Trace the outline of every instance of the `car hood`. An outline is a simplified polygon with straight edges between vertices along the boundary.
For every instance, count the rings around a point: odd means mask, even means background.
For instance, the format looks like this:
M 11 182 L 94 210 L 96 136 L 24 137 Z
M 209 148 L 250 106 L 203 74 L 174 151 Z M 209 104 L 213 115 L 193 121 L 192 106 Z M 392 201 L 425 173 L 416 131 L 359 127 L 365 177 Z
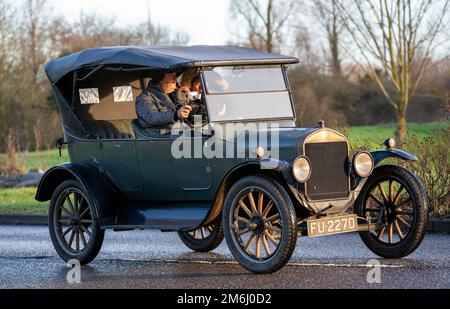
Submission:
M 278 154 L 274 157 L 278 156 L 278 159 L 284 160 L 290 162 L 303 152 L 303 144 L 307 137 L 321 129 L 319 128 L 306 128 L 284 127 L 267 127 L 261 126 L 254 128 L 249 127 L 245 128 L 234 128 L 234 134 L 226 131 L 226 134 L 220 133 L 215 137 L 221 139 L 226 143 L 235 145 L 245 140 L 245 148 L 248 149 L 248 153 L 253 153 L 259 146 L 269 151 L 273 154 L 274 152 L 273 144 L 278 144 Z M 255 142 L 249 143 L 249 140 L 255 140 L 255 136 L 258 137 L 256 145 Z
M 246 127 L 248 128 L 238 129 L 240 128 L 235 129 L 235 134 L 224 134 L 222 139 L 226 142 L 231 143 L 235 143 L 237 139 L 242 139 L 257 134 L 261 138 L 266 135 L 268 141 L 275 140 L 277 135 L 280 143 L 280 148 L 284 145 L 289 146 L 296 146 L 299 142 L 302 143 L 308 136 L 317 131 L 321 128 L 294 128 L 272 127 L 259 127 L 256 129 Z

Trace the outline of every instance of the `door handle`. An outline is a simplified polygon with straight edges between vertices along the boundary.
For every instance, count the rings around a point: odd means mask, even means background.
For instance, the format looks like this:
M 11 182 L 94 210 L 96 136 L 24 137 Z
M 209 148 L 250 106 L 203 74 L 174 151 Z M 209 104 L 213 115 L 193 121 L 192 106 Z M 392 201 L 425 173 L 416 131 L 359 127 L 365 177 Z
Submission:
M 118 149 L 124 148 L 123 147 L 123 145 L 122 145 L 117 144 L 113 146 Z

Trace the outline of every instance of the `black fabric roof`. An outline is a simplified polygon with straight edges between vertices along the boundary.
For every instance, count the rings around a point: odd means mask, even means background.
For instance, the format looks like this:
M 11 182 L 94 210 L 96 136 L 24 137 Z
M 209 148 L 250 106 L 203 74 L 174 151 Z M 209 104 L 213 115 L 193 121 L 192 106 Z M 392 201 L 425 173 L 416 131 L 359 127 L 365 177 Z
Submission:
M 192 66 L 214 66 L 240 64 L 244 65 L 257 64 L 283 64 L 298 63 L 297 58 L 268 53 L 245 48 L 230 46 L 121 46 L 115 47 L 94 48 L 86 50 L 51 61 L 45 67 L 46 72 L 51 82 L 55 83 L 66 75 L 78 69 L 103 65 L 122 65 L 151 68 L 164 70 L 177 69 Z

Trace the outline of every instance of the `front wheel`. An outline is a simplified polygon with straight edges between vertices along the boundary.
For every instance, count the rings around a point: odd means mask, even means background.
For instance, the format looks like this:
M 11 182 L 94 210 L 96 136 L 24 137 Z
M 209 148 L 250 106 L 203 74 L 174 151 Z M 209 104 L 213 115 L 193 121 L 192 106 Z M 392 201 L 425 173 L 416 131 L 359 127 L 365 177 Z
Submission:
M 233 186 L 226 197 L 223 213 L 223 221 L 225 237 L 231 253 L 242 266 L 253 273 L 266 274 L 278 271 L 289 261 L 295 248 L 297 239 L 297 221 L 295 209 L 286 191 L 277 182 L 263 176 L 251 176 L 242 179 Z
M 428 200 L 427 195 L 420 181 L 408 170 L 399 166 L 381 166 L 374 171 L 367 181 L 360 194 L 355 204 L 355 212 L 361 217 L 368 218 L 376 225 L 376 229 L 371 232 L 361 232 L 360 235 L 366 246 L 374 253 L 384 258 L 400 258 L 408 256 L 418 248 L 424 238 L 428 221 Z
M 179 231 L 178 234 L 180 238 L 185 245 L 192 250 L 196 252 L 208 252 L 212 251 L 218 247 L 222 242 L 224 238 L 223 229 L 221 222 L 220 221 L 216 223 L 209 226 L 199 228 L 191 231 Z
M 49 209 L 49 231 L 53 245 L 58 254 L 64 261 L 77 260 L 83 265 L 87 264 L 94 260 L 101 248 L 104 237 L 104 230 L 101 229 L 95 219 L 92 200 L 90 199 L 89 195 L 78 181 L 69 180 L 61 184 L 55 191 L 52 197 Z

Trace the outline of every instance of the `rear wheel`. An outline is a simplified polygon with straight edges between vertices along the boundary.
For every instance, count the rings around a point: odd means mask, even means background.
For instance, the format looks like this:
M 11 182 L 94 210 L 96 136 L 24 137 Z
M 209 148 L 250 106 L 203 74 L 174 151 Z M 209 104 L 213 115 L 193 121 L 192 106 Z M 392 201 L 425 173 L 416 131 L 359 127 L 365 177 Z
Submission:
M 93 209 L 93 204 L 88 194 L 84 189 L 82 185 L 77 181 L 70 180 L 63 183 L 56 189 L 51 200 L 49 211 L 49 231 L 53 245 L 58 254 L 64 261 L 77 260 L 83 265 L 87 264 L 94 260 L 101 248 L 104 237 L 104 231 L 100 229 L 99 225 L 95 219 Z
M 192 250 L 196 252 L 208 252 L 212 251 L 218 247 L 222 242 L 224 238 L 223 229 L 221 222 L 220 221 L 216 223 L 209 226 L 201 227 L 197 229 L 190 231 L 179 231 L 178 234 L 180 238 L 185 245 Z
M 276 272 L 282 268 L 290 259 L 294 251 L 297 239 L 297 218 L 292 202 L 283 187 L 271 179 L 261 176 L 250 176 L 238 181 L 231 189 L 226 197 L 223 214 L 224 231 L 228 246 L 232 254 L 242 266 L 253 273 L 264 274 Z
M 428 199 L 425 191 L 421 183 L 411 172 L 404 168 L 397 166 L 383 166 L 376 169 L 370 177 L 361 192 L 355 205 L 355 210 L 358 215 L 365 218 L 370 218 L 372 223 L 376 224 L 376 229 L 371 232 L 364 232 L 360 233 L 361 238 L 368 248 L 376 254 L 385 258 L 401 258 L 409 255 L 415 251 L 421 243 L 425 235 L 428 221 Z

